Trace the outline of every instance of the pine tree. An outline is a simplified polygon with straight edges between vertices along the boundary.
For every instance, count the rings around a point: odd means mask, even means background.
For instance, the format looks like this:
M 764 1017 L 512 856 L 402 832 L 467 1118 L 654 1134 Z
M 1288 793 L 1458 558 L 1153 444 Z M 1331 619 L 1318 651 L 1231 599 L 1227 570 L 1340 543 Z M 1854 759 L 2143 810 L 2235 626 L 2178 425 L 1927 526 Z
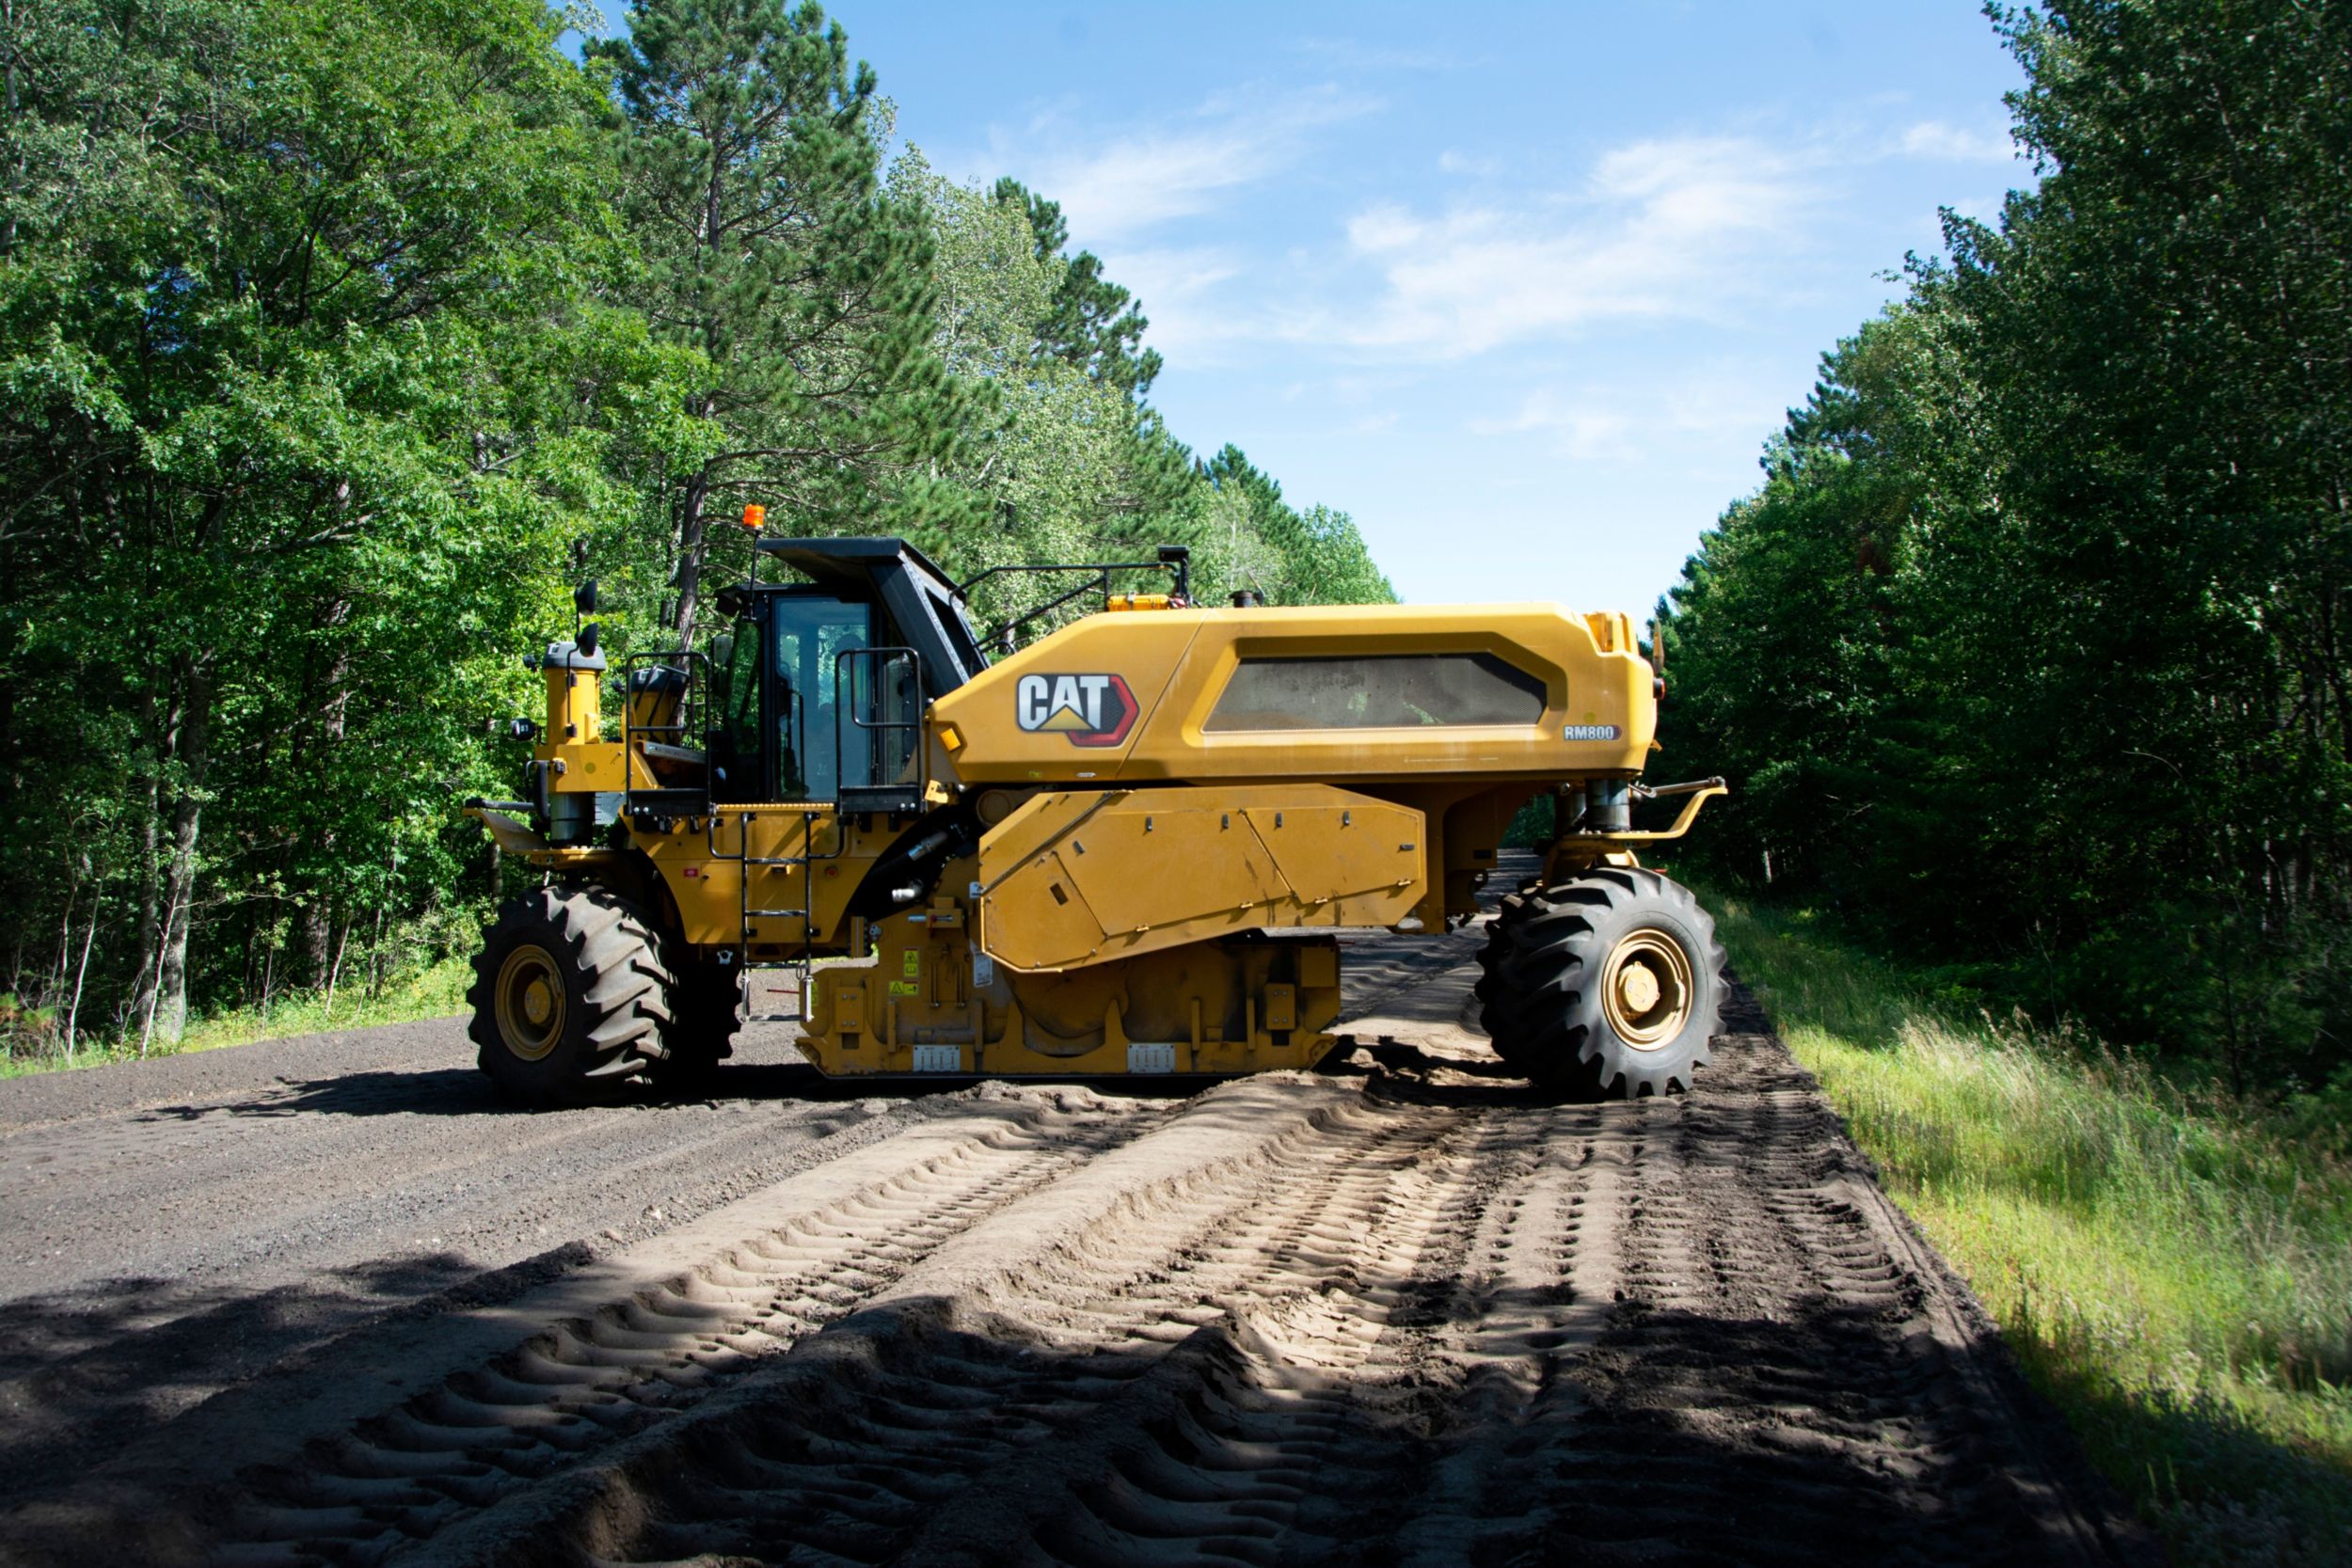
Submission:
M 695 348 L 708 360 L 708 382 L 691 397 L 691 414 L 720 428 L 709 455 L 675 479 L 664 495 L 677 559 L 675 624 L 684 642 L 693 632 L 710 513 L 723 501 L 758 500 L 798 533 L 858 531 L 931 534 L 968 509 L 968 499 L 937 479 L 966 436 L 973 392 L 953 382 L 932 350 L 931 245 L 921 213 L 885 198 L 878 182 L 882 116 L 872 68 L 850 63 L 845 31 L 812 0 L 636 0 L 626 38 L 594 44 L 590 58 L 606 69 L 626 128 L 621 208 L 645 256 L 645 279 L 629 293 L 662 335 Z
M 1038 258 L 1060 269 L 1049 311 L 1038 327 L 1040 356 L 1057 358 L 1141 402 L 1164 364 L 1157 351 L 1140 347 L 1149 322 L 1128 290 L 1107 279 L 1099 258 L 1088 251 L 1066 255 L 1070 233 L 1059 204 L 1028 191 L 1021 182 L 1009 177 L 995 182 L 993 199 L 1024 210 L 1033 232 Z

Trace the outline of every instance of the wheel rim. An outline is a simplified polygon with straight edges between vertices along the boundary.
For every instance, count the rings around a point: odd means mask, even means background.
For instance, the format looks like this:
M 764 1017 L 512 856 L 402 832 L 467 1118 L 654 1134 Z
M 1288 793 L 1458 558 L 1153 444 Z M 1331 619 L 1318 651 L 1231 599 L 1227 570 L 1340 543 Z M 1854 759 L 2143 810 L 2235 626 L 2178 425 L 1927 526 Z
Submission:
M 1646 929 L 1629 934 L 1616 944 L 1604 966 L 1602 992 L 1604 1009 L 1613 1031 L 1628 1044 L 1641 1050 L 1657 1050 L 1678 1036 L 1690 1021 L 1694 992 L 1692 962 L 1679 942 L 1661 930 Z
M 538 1061 L 552 1052 L 563 1037 L 567 1005 L 562 977 L 554 958 L 543 948 L 528 944 L 516 948 L 501 969 L 496 993 L 496 1013 L 501 1039 L 512 1055 L 526 1061 Z

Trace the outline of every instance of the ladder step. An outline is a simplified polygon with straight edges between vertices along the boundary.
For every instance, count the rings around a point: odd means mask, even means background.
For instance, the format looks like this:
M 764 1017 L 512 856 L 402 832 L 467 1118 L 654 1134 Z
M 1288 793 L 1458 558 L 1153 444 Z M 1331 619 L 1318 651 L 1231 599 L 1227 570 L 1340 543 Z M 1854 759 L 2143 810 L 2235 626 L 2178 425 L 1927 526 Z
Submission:
M 750 919 L 770 918 L 804 918 L 809 912 L 804 909 L 768 909 L 747 908 L 741 911 L 743 916 Z

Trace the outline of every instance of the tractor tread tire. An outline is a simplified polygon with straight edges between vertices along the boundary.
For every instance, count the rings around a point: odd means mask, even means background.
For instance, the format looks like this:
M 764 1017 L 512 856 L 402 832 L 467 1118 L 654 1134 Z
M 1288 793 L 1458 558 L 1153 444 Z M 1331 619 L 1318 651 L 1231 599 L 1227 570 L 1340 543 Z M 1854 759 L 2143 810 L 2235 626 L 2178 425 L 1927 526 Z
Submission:
M 1529 902 L 1535 911 L 1497 928 L 1481 961 L 1494 980 L 1481 1015 L 1500 1056 L 1546 1086 L 1582 1098 L 1633 1097 L 1692 1087 L 1696 1071 L 1708 1063 L 1724 996 L 1724 954 L 1711 919 L 1688 890 L 1655 871 L 1606 867 L 1593 869 Z M 1599 994 L 1600 969 L 1624 937 L 1651 929 L 1672 938 L 1690 960 L 1692 991 L 1688 1021 L 1673 1037 L 1645 1050 L 1619 1037 L 1610 1023 Z
M 644 1075 L 669 1054 L 675 979 L 653 924 L 636 907 L 599 888 L 546 886 L 504 903 L 474 960 L 475 978 L 466 996 L 472 1014 L 469 1034 L 478 1047 L 478 1064 L 508 1101 L 533 1108 L 589 1103 L 610 1099 L 622 1084 Z M 496 1008 L 496 987 L 508 958 L 525 942 L 538 946 L 551 958 L 565 989 L 565 1011 L 562 1034 L 546 1054 L 532 1061 L 514 1053 L 502 1038 Z
M 1510 1062 L 1515 1056 L 1514 1045 L 1502 1027 L 1506 1010 L 1502 1001 L 1507 993 L 1502 971 L 1512 952 L 1514 932 L 1521 924 L 1546 911 L 1541 888 L 1530 883 L 1500 900 L 1497 913 L 1490 922 L 1488 938 L 1477 956 L 1481 974 L 1471 990 L 1478 1004 L 1478 1026 L 1486 1032 L 1498 1055 Z

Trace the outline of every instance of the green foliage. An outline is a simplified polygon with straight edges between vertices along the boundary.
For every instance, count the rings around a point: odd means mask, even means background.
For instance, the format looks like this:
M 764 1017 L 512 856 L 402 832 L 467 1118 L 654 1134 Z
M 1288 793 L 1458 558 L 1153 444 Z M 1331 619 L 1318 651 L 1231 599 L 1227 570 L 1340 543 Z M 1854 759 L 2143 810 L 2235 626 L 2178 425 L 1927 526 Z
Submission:
M 2068 0 L 2041 12 L 1998 10 L 1994 21 L 2029 74 L 2013 103 L 2021 142 L 2041 161 L 2040 188 L 2011 196 L 1997 228 L 1947 216 L 1949 262 L 1913 261 L 1909 298 L 1825 356 L 1820 385 L 1765 455 L 1766 481 L 1708 536 L 1663 617 L 1676 732 L 1704 737 L 1739 790 L 1708 836 L 1718 868 L 1868 915 L 1886 939 L 1974 966 L 1974 977 L 2052 1023 L 2069 1015 L 2245 1092 L 2321 1085 L 2352 1064 L 2352 653 L 2344 639 L 2352 561 L 2344 436 L 2352 427 L 2352 141 L 2338 107 L 2352 86 L 2352 22 L 2341 8 Z
M 2136 1057 L 2084 1036 L 1968 1015 L 1936 997 L 1933 980 L 1867 958 L 1831 921 L 1715 893 L 1708 896 L 1733 959 L 1800 1060 L 1817 1075 L 1895 1195 L 1992 1309 L 2033 1382 L 2063 1410 L 2095 1463 L 2165 1533 L 2183 1562 L 2313 1565 L 2344 1560 L 2352 1539 L 2352 1306 L 2344 1291 L 2344 1259 L 2352 1254 L 2352 1096 L 2342 1089 L 2268 1109 L 2180 1091 Z
M 932 353 L 931 244 L 920 206 L 884 198 L 880 182 L 882 124 L 871 67 L 850 65 L 846 33 L 813 0 L 635 0 L 627 37 L 589 47 L 619 107 L 620 212 L 637 239 L 644 267 L 624 291 L 662 337 L 699 352 L 708 378 L 687 401 L 691 415 L 716 427 L 697 463 L 678 467 L 651 496 L 652 514 L 674 529 L 679 561 L 673 626 L 691 641 L 711 503 L 760 499 L 784 532 L 902 532 L 934 546 L 969 514 L 969 495 L 936 477 L 958 455 L 971 423 L 970 392 Z
M 1200 468 L 1213 492 L 1202 520 L 1200 580 L 1205 594 L 1221 581 L 1226 593 L 1250 589 L 1275 604 L 1395 603 L 1394 591 L 1374 562 L 1350 516 L 1317 504 L 1302 515 L 1284 502 L 1279 484 L 1250 463 L 1241 449 L 1229 444 Z
M 1021 214 L 1027 222 L 1037 260 L 1047 269 L 1052 289 L 1044 310 L 1033 320 L 1035 356 L 1056 359 L 1138 399 L 1146 395 L 1163 365 L 1160 355 L 1140 345 L 1149 322 L 1128 291 L 1104 277 L 1101 261 L 1089 251 L 1067 256 L 1068 228 L 1058 204 L 1037 195 L 1009 177 L 996 182 L 990 199 Z
M 1158 369 L 1139 306 L 1067 242 L 1050 200 L 948 186 L 910 155 L 883 180 L 889 105 L 819 6 L 771 0 L 645 0 L 576 68 L 557 46 L 564 19 L 532 0 L 47 0 L 0 14 L 0 954 L 8 964 L 0 1054 L 165 1048 L 209 1017 L 315 1020 L 290 997 L 383 993 L 412 934 L 468 925 L 499 889 L 498 859 L 452 797 L 512 794 L 516 760 L 483 726 L 537 705 L 520 657 L 570 626 L 569 587 L 581 563 L 602 581 L 606 642 L 619 652 L 691 638 L 713 514 L 760 500 L 775 532 L 904 532 L 964 572 L 1005 562 L 1134 558 L 1158 543 L 1236 538 L 1295 596 L 1386 592 L 1343 516 L 1277 510 L 1268 537 L 1213 527 L 1219 493 L 1142 399 Z M 471 943 L 433 938 L 436 960 Z

